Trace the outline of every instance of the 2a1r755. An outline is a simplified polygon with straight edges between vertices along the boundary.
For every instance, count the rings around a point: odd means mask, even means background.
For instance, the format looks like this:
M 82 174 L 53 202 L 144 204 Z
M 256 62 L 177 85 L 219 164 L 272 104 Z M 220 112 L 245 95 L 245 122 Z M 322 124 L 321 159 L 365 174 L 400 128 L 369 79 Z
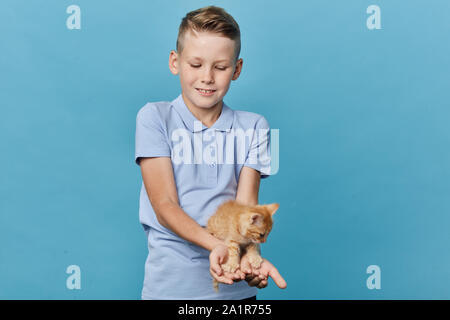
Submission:
M 238 306 L 232 305 L 223 305 L 224 310 L 223 308 L 222 314 L 231 315 L 259 314 L 260 315 L 266 314 L 267 315 L 271 314 L 271 306 L 269 305 L 236 305 Z

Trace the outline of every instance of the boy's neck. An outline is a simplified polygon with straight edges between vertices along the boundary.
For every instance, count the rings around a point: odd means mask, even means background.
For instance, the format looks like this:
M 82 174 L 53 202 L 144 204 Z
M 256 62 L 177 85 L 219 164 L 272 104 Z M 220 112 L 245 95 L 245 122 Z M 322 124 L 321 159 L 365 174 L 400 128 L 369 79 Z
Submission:
M 194 116 L 206 126 L 209 128 L 210 127 L 218 120 L 221 114 L 223 102 L 222 100 L 217 103 L 217 104 L 210 108 L 200 108 L 195 106 L 189 99 L 185 98 L 184 93 L 182 93 L 182 96 L 183 100 L 188 108 Z

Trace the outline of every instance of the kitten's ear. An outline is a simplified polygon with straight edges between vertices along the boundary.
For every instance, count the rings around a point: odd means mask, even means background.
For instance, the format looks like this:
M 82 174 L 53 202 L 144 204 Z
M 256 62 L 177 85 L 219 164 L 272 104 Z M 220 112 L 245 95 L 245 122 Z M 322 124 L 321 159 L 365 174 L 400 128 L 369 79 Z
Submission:
M 263 216 L 260 214 L 256 213 L 252 213 L 250 217 L 250 223 L 254 225 L 259 225 L 263 220 Z
M 279 204 L 277 203 L 271 203 L 273 204 L 265 205 L 266 207 L 269 211 L 272 217 L 278 209 L 279 208 Z

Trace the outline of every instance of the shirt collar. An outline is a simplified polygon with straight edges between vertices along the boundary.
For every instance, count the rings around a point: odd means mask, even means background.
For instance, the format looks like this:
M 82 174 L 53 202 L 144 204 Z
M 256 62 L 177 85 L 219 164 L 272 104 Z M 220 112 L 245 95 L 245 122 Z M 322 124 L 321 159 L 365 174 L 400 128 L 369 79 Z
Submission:
M 199 125 L 194 131 L 194 121 L 200 122 L 192 113 L 188 108 L 185 103 L 181 93 L 177 98 L 172 101 L 171 104 L 180 115 L 185 125 L 190 131 L 195 132 L 202 131 L 209 128 L 202 123 L 201 124 L 201 130 Z M 223 102 L 222 106 L 222 110 L 220 115 L 216 122 L 208 129 L 213 129 L 221 131 L 228 131 L 231 129 L 233 121 L 233 110 L 230 108 Z

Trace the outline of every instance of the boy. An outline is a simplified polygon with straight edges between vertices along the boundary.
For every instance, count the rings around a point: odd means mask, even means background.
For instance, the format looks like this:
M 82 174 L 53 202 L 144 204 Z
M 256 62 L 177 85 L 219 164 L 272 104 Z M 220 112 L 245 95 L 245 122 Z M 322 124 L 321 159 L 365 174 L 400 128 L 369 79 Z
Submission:
M 244 299 L 256 296 L 256 288 L 265 288 L 270 275 L 279 287 L 283 288 L 287 285 L 274 266 L 265 259 L 259 270 L 253 270 L 247 261 L 242 261 L 240 269 L 234 273 L 224 273 L 219 266 L 227 260 L 228 250 L 224 243 L 210 234 L 203 228 L 218 206 L 226 200 L 235 199 L 244 204 L 257 205 L 260 179 L 270 175 L 270 168 L 252 160 L 258 150 L 269 147 L 269 126 L 264 117 L 254 113 L 232 110 L 222 100 L 228 90 L 231 80 L 238 79 L 244 60 L 238 59 L 240 51 L 240 30 L 234 19 L 221 8 L 210 6 L 189 12 L 181 22 L 177 42 L 177 51 L 170 51 L 169 68 L 174 75 L 179 74 L 182 92 L 173 102 L 148 103 L 139 110 L 136 121 L 136 148 L 135 161 L 141 168 L 143 180 L 140 196 L 140 221 L 147 235 L 149 251 L 145 266 L 145 276 L 141 299 Z M 266 134 L 259 140 L 254 134 L 250 145 L 236 144 L 233 134 L 237 129 L 265 130 Z M 210 275 L 220 282 L 229 285 L 221 285 L 218 293 L 214 292 Z M 236 158 L 240 152 L 247 156 L 242 164 Z

